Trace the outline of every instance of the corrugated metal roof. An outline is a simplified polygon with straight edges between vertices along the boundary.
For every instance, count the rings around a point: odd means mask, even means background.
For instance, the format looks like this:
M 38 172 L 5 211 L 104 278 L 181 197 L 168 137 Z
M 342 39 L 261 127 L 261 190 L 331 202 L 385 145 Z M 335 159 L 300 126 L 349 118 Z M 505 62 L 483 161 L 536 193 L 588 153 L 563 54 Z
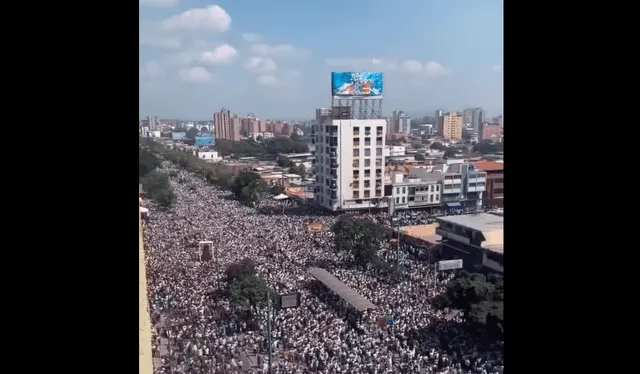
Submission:
M 320 268 L 309 268 L 308 271 L 314 278 L 322 283 L 356 309 L 360 311 L 364 311 L 370 309 L 375 309 L 376 306 L 339 280 L 334 276 L 325 270 Z

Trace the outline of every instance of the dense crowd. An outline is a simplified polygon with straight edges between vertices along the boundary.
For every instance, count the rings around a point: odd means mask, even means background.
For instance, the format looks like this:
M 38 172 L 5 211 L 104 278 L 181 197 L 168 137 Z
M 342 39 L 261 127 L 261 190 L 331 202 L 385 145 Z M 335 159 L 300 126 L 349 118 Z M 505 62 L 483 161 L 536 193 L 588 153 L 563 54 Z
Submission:
M 161 168 L 177 171 L 177 177 L 169 178 L 178 200 L 170 210 L 159 209 L 149 202 L 150 213 L 144 232 L 151 309 L 156 328 L 154 339 L 155 373 L 267 373 L 268 349 L 273 351 L 273 374 L 321 373 L 325 374 L 396 373 L 503 373 L 502 348 L 481 346 L 459 326 L 464 316 L 451 317 L 431 307 L 431 302 L 451 278 L 451 274 L 436 274 L 424 263 L 415 259 L 416 247 L 406 251 L 394 251 L 387 242 L 380 253 L 382 258 L 396 257 L 406 275 L 398 282 L 389 282 L 369 270 L 354 269 L 343 266 L 346 254 L 335 251 L 330 229 L 336 217 L 316 212 L 309 206 L 289 206 L 283 210 L 279 202 L 265 201 L 254 207 L 245 206 L 234 200 L 230 193 L 216 188 L 185 171 L 176 169 L 165 160 Z M 248 257 L 255 261 L 257 276 L 280 294 L 301 292 L 301 307 L 277 310 L 272 317 L 272 347 L 266 345 L 266 307 L 257 310 L 231 305 L 221 294 L 226 266 Z M 353 310 L 324 287 L 320 287 L 306 271 L 309 266 L 321 266 L 376 305 L 377 309 L 361 313 Z M 198 262 L 198 241 L 214 241 L 215 261 Z M 320 233 L 309 233 L 308 226 L 311 222 L 321 222 L 326 230 Z M 402 217 L 403 222 L 420 222 L 431 218 L 409 214 Z M 380 222 L 390 222 L 383 215 L 379 215 Z

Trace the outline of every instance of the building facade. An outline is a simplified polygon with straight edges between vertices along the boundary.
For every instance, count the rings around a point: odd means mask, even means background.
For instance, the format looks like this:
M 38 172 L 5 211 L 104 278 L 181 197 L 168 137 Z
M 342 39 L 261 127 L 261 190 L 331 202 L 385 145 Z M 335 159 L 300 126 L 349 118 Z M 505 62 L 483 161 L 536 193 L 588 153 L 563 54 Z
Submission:
M 504 197 L 504 163 L 502 163 L 491 161 L 484 161 L 473 163 L 475 167 L 486 172 L 487 176 L 486 181 L 486 191 L 484 195 L 483 204 L 486 206 L 490 206 L 503 207 Z
M 447 139 L 456 141 L 462 139 L 463 117 L 456 112 L 449 112 L 444 115 L 443 122 L 443 127 L 442 136 Z
M 315 131 L 315 141 L 316 151 L 315 158 L 316 188 L 315 195 L 316 203 L 325 208 L 334 211 L 358 209 L 365 209 L 378 205 L 384 196 L 383 171 L 385 164 L 384 150 L 386 143 L 386 121 L 382 119 L 351 119 L 350 108 L 333 108 L 331 116 L 323 116 Z
M 241 120 L 236 116 L 232 116 L 230 111 L 222 107 L 221 111 L 213 114 L 213 133 L 217 139 L 226 139 L 236 141 L 240 140 L 240 134 Z
M 462 259 L 464 268 L 470 271 L 478 271 L 504 273 L 503 253 L 504 237 L 503 231 L 504 223 L 503 217 L 485 213 L 480 214 L 451 216 L 440 217 L 436 219 L 438 226 L 435 232 L 443 238 L 443 255 L 445 259 Z
M 490 140 L 495 143 L 501 142 L 502 136 L 502 127 L 498 124 L 484 124 L 482 127 L 482 132 L 479 134 L 481 135 L 480 140 Z

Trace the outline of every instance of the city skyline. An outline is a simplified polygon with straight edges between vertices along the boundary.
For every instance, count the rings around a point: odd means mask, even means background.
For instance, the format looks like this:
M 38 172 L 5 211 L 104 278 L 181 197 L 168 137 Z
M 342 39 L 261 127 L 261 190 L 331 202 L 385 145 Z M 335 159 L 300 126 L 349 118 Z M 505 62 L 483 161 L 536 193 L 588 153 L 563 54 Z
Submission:
M 332 0 L 319 3 L 263 2 L 140 0 L 140 117 L 152 115 L 164 118 L 208 119 L 223 106 L 242 116 L 252 111 L 262 118 L 312 118 L 315 108 L 330 106 L 330 71 L 382 71 L 384 75 L 384 113 L 389 116 L 393 110 L 400 109 L 413 116 L 427 115 L 438 107 L 455 112 L 470 107 L 483 107 L 491 117 L 502 113 L 502 3 L 495 0 L 476 2 L 469 0 L 420 2 L 409 0 L 367 2 L 366 6 Z M 358 27 L 353 21 L 354 13 L 366 27 Z M 343 32 L 349 26 L 348 36 Z

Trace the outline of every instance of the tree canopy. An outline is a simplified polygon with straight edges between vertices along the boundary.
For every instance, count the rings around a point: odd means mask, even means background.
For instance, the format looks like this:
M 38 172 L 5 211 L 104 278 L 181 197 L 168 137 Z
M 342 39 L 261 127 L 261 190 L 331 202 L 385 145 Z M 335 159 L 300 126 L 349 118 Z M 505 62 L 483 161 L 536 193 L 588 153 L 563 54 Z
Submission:
M 450 307 L 464 311 L 468 322 L 472 328 L 488 337 L 492 337 L 496 339 L 502 339 L 504 318 L 503 309 L 504 305 L 504 281 L 502 277 L 494 274 L 487 276 L 475 273 L 470 274 L 464 271 L 454 280 L 448 284 L 446 291 L 440 298 L 439 302 L 442 307 Z
M 421 153 L 416 153 L 415 156 L 415 160 L 420 161 L 424 161 L 425 159 L 425 155 Z
M 172 190 L 167 175 L 154 170 L 143 177 L 141 181 L 144 190 L 148 193 L 150 197 L 160 205 L 164 207 L 170 207 L 173 203 L 175 199 L 175 195 Z
M 154 170 L 160 165 L 160 161 L 155 154 L 153 154 L 150 150 L 140 147 L 139 150 L 139 178 L 142 178 Z
M 235 179 L 231 189 L 238 199 L 248 202 L 255 202 L 265 195 L 270 194 L 270 190 L 268 186 L 260 176 L 259 174 L 253 172 L 243 171 Z
M 271 295 L 274 303 L 276 300 L 276 294 L 267 287 L 266 283 L 257 276 L 255 266 L 255 262 L 248 258 L 246 258 L 237 263 L 233 263 L 228 266 L 225 272 L 227 285 L 227 295 L 230 302 L 242 305 L 248 305 L 254 308 L 266 304 L 267 296 L 268 291 Z
M 373 221 L 366 219 L 361 219 L 345 216 L 341 216 L 336 222 L 333 227 L 335 244 L 338 249 L 352 254 L 356 263 L 361 266 L 365 266 L 373 261 L 376 257 L 377 252 L 384 238 L 384 231 L 381 225 Z
M 478 152 L 482 154 L 488 154 L 492 153 L 501 152 L 503 151 L 503 144 L 502 142 L 496 143 L 492 143 L 491 140 L 484 140 L 474 145 L 473 150 L 474 152 Z
M 455 156 L 456 152 L 457 151 L 453 148 L 449 147 L 448 149 L 447 147 L 444 153 L 443 157 L 447 157 L 447 158 Z
M 257 142 L 252 140 L 232 141 L 225 139 L 216 139 L 216 150 L 223 156 L 235 155 L 238 157 L 254 157 L 275 156 L 279 153 L 305 153 L 309 151 L 307 143 L 287 138 L 273 138 Z
M 446 150 L 447 147 L 443 144 L 437 141 L 430 144 L 430 149 L 439 150 Z

